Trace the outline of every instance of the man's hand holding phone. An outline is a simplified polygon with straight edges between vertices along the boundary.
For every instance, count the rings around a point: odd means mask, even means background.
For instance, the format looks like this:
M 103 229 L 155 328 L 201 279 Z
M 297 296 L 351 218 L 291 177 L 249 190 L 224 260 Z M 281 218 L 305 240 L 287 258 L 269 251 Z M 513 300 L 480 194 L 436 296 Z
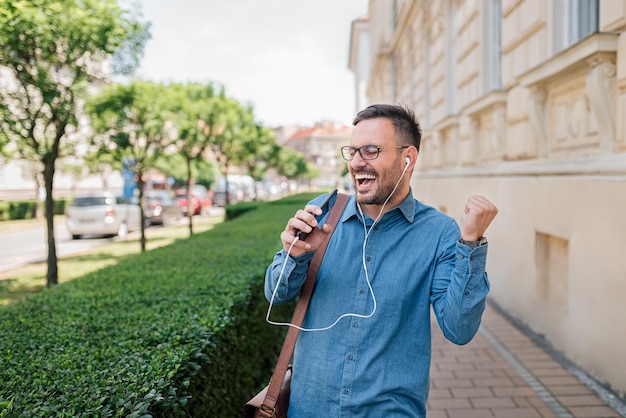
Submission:
M 289 251 L 289 248 L 293 245 L 290 252 L 291 256 L 298 256 L 311 251 L 315 251 L 327 234 L 331 231 L 331 227 L 325 224 L 319 229 L 319 223 L 325 214 L 329 211 L 332 198 L 337 194 L 337 190 L 333 190 L 319 206 L 313 205 L 308 205 L 302 210 L 298 210 L 295 215 L 289 220 L 285 229 L 281 234 L 281 238 L 285 251 Z

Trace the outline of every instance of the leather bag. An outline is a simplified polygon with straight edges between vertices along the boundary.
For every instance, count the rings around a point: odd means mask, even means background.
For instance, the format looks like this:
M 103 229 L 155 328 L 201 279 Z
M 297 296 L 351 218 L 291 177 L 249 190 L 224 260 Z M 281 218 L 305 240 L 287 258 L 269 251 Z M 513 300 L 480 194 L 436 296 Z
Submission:
M 293 327 L 289 327 L 273 374 L 268 385 L 244 405 L 243 418 L 287 418 L 289 402 L 291 375 L 292 369 L 290 363 L 300 329 Z M 315 252 L 307 272 L 307 276 L 301 291 L 300 297 L 293 314 L 291 324 L 301 327 L 313 291 L 319 268 L 329 241 L 348 201 L 349 195 L 339 193 L 326 222 L 333 226 L 333 231 L 328 235 Z

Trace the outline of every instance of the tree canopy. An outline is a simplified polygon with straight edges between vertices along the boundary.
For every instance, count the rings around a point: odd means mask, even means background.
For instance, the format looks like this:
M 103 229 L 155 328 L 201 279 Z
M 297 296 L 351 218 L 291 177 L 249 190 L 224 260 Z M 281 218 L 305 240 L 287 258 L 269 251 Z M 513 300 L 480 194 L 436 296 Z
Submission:
M 164 84 L 138 80 L 125 84 L 110 84 L 88 99 L 86 109 L 91 118 L 92 129 L 94 130 L 93 145 L 114 155 L 117 161 L 128 161 L 128 167 L 135 174 L 140 203 L 143 209 L 144 176 L 170 148 L 172 152 L 179 152 L 174 145 L 176 137 L 176 129 L 172 104 L 175 99 L 176 89 L 170 88 Z M 142 209 L 141 250 L 145 252 L 145 215 Z
M 126 61 L 131 67 L 138 62 L 148 35 L 148 27 L 130 16 L 112 0 L 0 0 L 0 101 L 0 145 L 11 144 L 16 157 L 41 164 L 46 192 L 45 202 L 48 244 L 48 285 L 55 284 L 57 280 L 56 248 L 54 235 L 52 191 L 56 160 L 60 157 L 74 152 L 74 145 L 81 137 L 81 105 L 90 83 L 112 76 L 111 61 L 116 51 L 123 46 L 133 52 L 126 55 Z

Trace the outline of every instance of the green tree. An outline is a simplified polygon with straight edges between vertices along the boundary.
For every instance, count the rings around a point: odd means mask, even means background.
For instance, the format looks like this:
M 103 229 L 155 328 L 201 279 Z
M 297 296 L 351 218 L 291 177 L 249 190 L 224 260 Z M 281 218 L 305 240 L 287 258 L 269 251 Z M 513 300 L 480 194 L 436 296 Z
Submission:
M 56 160 L 65 153 L 74 153 L 73 141 L 80 139 L 79 122 L 81 102 L 90 83 L 108 76 L 106 63 L 111 62 L 113 54 L 121 47 L 127 48 L 125 63 L 138 63 L 148 32 L 147 26 L 128 16 L 114 0 L 0 0 L 0 68 L 2 83 L 0 87 L 0 145 L 9 142 L 15 144 L 16 157 L 42 163 L 46 195 L 45 201 L 48 253 L 47 286 L 58 283 L 58 273 L 53 212 L 53 184 Z
M 113 155 L 116 161 L 130 161 L 129 167 L 135 175 L 141 209 L 142 222 L 140 243 L 142 253 L 146 248 L 144 201 L 144 176 L 153 168 L 166 152 L 176 152 L 171 148 L 176 135 L 176 130 L 173 122 L 174 116 L 170 109 L 172 89 L 161 83 L 139 80 L 135 80 L 127 84 L 113 84 L 105 87 L 88 99 L 86 107 L 94 131 L 93 144 L 103 152 L 107 152 Z
M 273 167 L 277 170 L 277 173 L 290 179 L 294 179 L 305 174 L 310 170 L 312 170 L 307 164 L 303 155 L 300 153 L 288 147 L 282 147 L 276 155 L 275 158 L 272 162 Z
M 276 159 L 276 154 L 280 149 L 276 143 L 275 132 L 271 129 L 258 124 L 250 136 L 243 138 L 243 148 L 244 156 L 242 160 L 248 174 L 258 182 L 263 179 L 265 173 L 270 166 L 271 161 Z M 255 193 L 257 197 L 259 194 L 255 183 Z
M 248 106 L 244 106 L 234 99 L 228 98 L 221 103 L 221 121 L 211 138 L 211 146 L 218 159 L 221 172 L 225 181 L 225 190 L 229 191 L 228 176 L 231 167 L 243 165 L 249 155 L 246 149 L 246 144 L 256 137 L 257 133 L 257 126 L 255 122 L 252 108 Z M 229 194 L 227 191 L 226 196 L 226 204 L 229 204 Z
M 225 120 L 223 110 L 226 99 L 222 88 L 218 93 L 212 83 L 204 85 L 193 83 L 186 85 L 175 85 L 170 87 L 174 89 L 173 95 L 176 99 L 171 102 L 177 133 L 177 137 L 173 144 L 179 155 L 183 157 L 185 170 L 185 185 L 187 192 L 189 233 L 193 236 L 193 217 L 191 184 L 193 176 L 192 169 L 195 163 L 202 161 L 208 148 L 214 141 L 214 137 L 219 131 L 224 129 Z

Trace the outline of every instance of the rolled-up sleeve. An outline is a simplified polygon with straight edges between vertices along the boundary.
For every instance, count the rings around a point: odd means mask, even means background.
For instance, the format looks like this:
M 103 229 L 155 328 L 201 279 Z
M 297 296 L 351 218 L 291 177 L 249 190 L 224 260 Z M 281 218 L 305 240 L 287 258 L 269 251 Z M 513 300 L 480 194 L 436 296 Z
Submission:
M 457 344 L 466 344 L 473 338 L 479 328 L 482 314 L 484 310 L 486 297 L 489 291 L 489 281 L 485 271 L 487 255 L 488 243 L 473 249 L 458 242 L 458 235 L 454 227 L 455 232 L 450 231 L 442 237 L 445 241 L 443 255 L 438 259 L 433 282 L 431 297 L 431 302 L 440 327 L 446 338 Z
M 306 275 L 309 265 L 314 253 L 308 253 L 298 257 L 289 257 L 283 249 L 275 254 L 273 261 L 267 269 L 265 278 L 264 293 L 267 300 L 270 301 L 277 285 L 278 288 L 275 293 L 273 303 L 278 304 L 290 302 L 298 296 L 303 285 L 306 279 Z

